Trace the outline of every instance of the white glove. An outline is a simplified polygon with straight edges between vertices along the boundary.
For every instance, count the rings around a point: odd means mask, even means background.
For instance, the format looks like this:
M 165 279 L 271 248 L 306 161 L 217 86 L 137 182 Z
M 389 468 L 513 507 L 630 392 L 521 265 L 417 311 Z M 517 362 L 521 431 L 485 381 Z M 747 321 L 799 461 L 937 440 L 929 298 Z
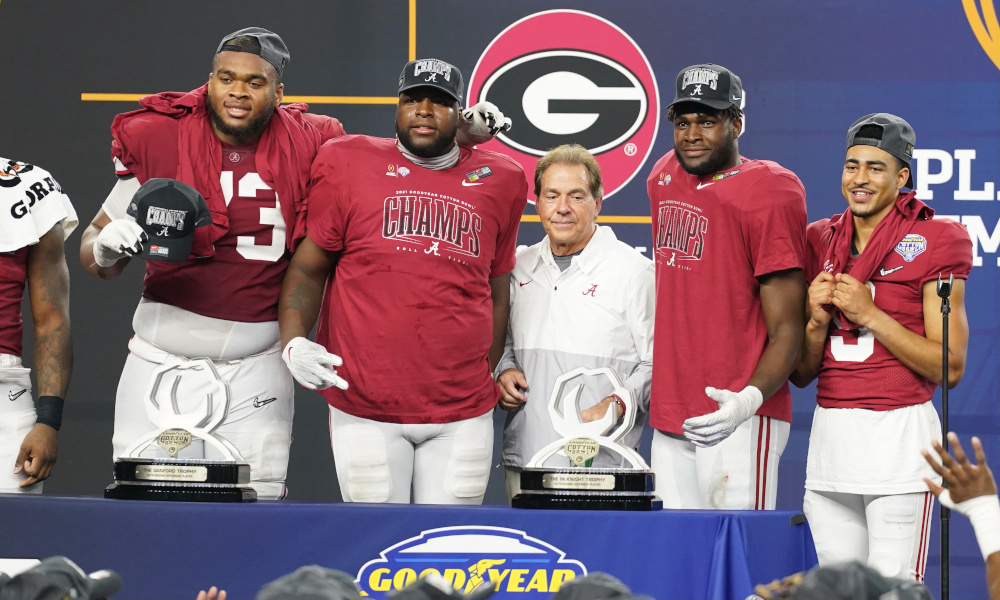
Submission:
M 752 417 L 764 402 L 761 391 L 753 386 L 748 386 L 738 393 L 727 390 L 720 390 L 707 386 L 704 393 L 719 403 L 720 409 L 712 413 L 688 419 L 683 424 L 684 435 L 695 445 L 701 447 L 708 447 L 716 445 L 728 437 L 743 423 Z
M 338 356 L 330 353 L 321 345 L 315 343 L 303 337 L 297 337 L 289 341 L 282 353 L 282 358 L 295 379 L 306 389 L 315 390 L 325 389 L 334 386 L 342 390 L 348 389 L 348 383 L 338 375 L 333 367 L 342 365 L 344 361 Z
M 996 494 L 974 497 L 958 503 L 952 501 L 949 490 L 945 489 L 938 498 L 942 505 L 952 510 L 969 517 L 982 553 L 984 560 L 991 554 L 1000 551 L 1000 500 Z
M 93 249 L 96 264 L 101 267 L 108 267 L 114 264 L 126 256 L 131 257 L 142 250 L 142 244 L 148 240 L 147 235 L 138 224 L 131 220 L 122 218 L 114 220 L 107 224 L 101 231 L 94 244 Z
M 486 143 L 492 139 L 501 131 L 509 131 L 512 125 L 511 119 L 504 116 L 497 106 L 489 102 L 483 101 L 463 111 L 461 128 L 472 141 L 476 144 Z

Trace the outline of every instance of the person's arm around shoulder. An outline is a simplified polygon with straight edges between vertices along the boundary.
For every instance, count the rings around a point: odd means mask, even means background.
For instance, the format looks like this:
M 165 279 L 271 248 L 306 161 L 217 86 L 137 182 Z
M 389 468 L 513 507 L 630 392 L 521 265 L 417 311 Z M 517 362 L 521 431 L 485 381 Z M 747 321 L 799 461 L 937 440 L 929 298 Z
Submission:
M 68 389 L 73 360 L 69 311 L 69 276 L 64 253 L 64 237 L 61 225 L 56 225 L 28 250 L 27 261 L 28 291 L 34 326 L 34 363 L 38 384 L 37 412 L 38 420 L 33 428 L 24 438 L 16 461 L 15 473 L 23 471 L 29 476 L 19 485 L 25 487 L 46 479 L 50 475 L 57 456 L 57 431 L 61 425 L 62 403 Z
M 995 481 L 990 470 L 979 437 L 972 437 L 972 444 L 976 459 L 976 465 L 970 462 L 956 434 L 950 431 L 947 437 L 954 456 L 954 460 L 938 441 L 933 441 L 932 446 L 941 459 L 940 465 L 927 450 L 922 451 L 923 456 L 936 473 L 940 474 L 949 489 L 944 489 L 929 479 L 924 480 L 933 494 L 947 507 L 969 517 L 986 564 L 986 577 L 991 600 L 1000 600 L 1000 506 Z
M 305 388 L 315 390 L 336 386 L 341 389 L 347 389 L 348 383 L 338 376 L 334 367 L 343 365 L 340 357 L 330 353 L 322 346 L 307 339 L 319 314 L 326 280 L 335 263 L 336 255 L 319 246 L 307 235 L 296 249 L 284 277 L 279 297 L 278 314 L 282 345 L 282 357 L 295 379 Z

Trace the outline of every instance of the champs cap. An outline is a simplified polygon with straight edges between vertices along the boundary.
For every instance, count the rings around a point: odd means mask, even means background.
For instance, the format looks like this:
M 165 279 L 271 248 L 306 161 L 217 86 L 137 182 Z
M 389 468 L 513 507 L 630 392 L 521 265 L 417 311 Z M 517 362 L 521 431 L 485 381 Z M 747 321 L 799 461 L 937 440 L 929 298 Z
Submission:
M 194 238 L 195 229 L 212 224 L 210 212 L 202 195 L 192 187 L 179 181 L 163 178 L 153 178 L 144 183 L 134 195 L 126 211 L 146 233 L 148 239 L 137 256 L 150 260 L 173 262 L 184 262 L 190 254 Z
M 716 110 L 724 110 L 735 105 L 742 109 L 745 104 L 744 94 L 740 78 L 724 67 L 713 64 L 700 64 L 685 68 L 677 75 L 675 98 L 668 107 L 683 102 L 692 102 L 706 105 Z
M 869 145 L 882 149 L 900 160 L 908 167 L 911 163 L 913 150 L 915 145 L 915 133 L 913 129 L 903 118 L 887 113 L 873 113 L 860 118 L 851 125 L 848 131 L 846 144 L 847 149 L 857 145 Z M 905 187 L 913 189 L 912 169 Z
M 265 29 L 257 27 L 248 27 L 232 33 L 222 39 L 215 54 L 225 51 L 246 52 L 258 55 L 273 66 L 276 70 L 280 79 L 284 68 L 290 59 L 290 55 L 286 45 L 278 35 Z M 235 38 L 245 36 L 256 40 L 259 44 L 259 50 L 229 43 Z
M 5 600 L 63 600 L 68 597 L 77 600 L 98 600 L 107 598 L 118 591 L 122 584 L 120 576 L 112 571 L 104 570 L 87 574 L 68 558 L 60 556 L 43 559 L 40 564 L 11 578 L 0 586 L 0 596 Z
M 436 59 L 417 59 L 406 64 L 399 76 L 399 93 L 418 87 L 427 86 L 436 88 L 448 94 L 461 104 L 463 100 L 463 92 L 464 86 L 462 74 L 456 67 L 447 62 Z
M 314 565 L 300 567 L 295 571 L 265 585 L 257 594 L 255 600 L 361 600 L 361 596 L 351 576 L 343 572 Z

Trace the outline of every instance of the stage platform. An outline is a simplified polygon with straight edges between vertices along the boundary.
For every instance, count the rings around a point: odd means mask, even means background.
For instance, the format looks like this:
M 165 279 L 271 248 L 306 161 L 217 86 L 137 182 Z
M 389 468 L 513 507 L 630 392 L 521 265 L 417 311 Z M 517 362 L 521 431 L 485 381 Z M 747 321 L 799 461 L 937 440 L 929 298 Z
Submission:
M 434 569 L 461 587 L 469 587 L 480 579 L 499 581 L 495 600 L 549 598 L 562 582 L 590 571 L 606 571 L 624 580 L 634 592 L 663 600 L 672 598 L 727 600 L 746 598 L 754 585 L 812 567 L 817 562 L 811 536 L 801 514 L 790 512 L 661 511 L 649 513 L 590 511 L 534 511 L 492 506 L 460 507 L 262 502 L 240 505 L 122 501 L 88 498 L 0 496 L 0 558 L 42 558 L 57 554 L 69 556 L 88 572 L 107 567 L 120 573 L 125 583 L 116 600 L 194 600 L 198 590 L 214 585 L 227 590 L 233 600 L 252 599 L 261 585 L 308 563 L 348 571 L 368 595 L 377 598 L 425 571 Z

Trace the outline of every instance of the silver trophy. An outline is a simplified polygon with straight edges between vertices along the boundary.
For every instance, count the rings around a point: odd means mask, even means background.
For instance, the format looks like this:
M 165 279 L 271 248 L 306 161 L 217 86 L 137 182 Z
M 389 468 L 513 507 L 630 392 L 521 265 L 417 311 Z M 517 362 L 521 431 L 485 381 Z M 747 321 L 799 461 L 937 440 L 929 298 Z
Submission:
M 548 411 L 553 427 L 562 438 L 549 444 L 537 452 L 521 472 L 521 493 L 512 498 L 512 506 L 519 508 L 537 508 L 651 510 L 662 508 L 662 502 L 653 495 L 653 476 L 646 461 L 632 448 L 621 442 L 635 424 L 638 411 L 633 392 L 624 386 L 618 374 L 609 367 L 590 369 L 579 367 L 556 378 L 549 400 Z M 581 415 L 580 399 L 585 385 L 579 382 L 564 394 L 565 389 L 575 380 L 586 376 L 604 376 L 613 384 L 612 394 L 617 395 L 625 405 L 624 417 L 619 422 L 614 402 L 600 420 L 584 422 Z M 602 449 L 620 458 L 627 467 L 615 468 L 590 468 L 591 461 Z M 566 467 L 551 467 L 554 456 L 566 457 Z
M 229 384 L 221 378 L 213 363 L 207 359 L 188 359 L 172 357 L 155 370 L 143 398 L 149 420 L 158 428 L 134 441 L 127 449 L 124 456 L 115 461 L 115 483 L 106 488 L 105 496 L 110 498 L 204 501 L 254 501 L 257 494 L 249 486 L 250 468 L 235 446 L 215 431 L 228 415 L 231 397 Z M 195 406 L 194 410 L 182 411 L 178 391 L 185 376 L 208 384 L 203 397 L 184 404 Z M 210 448 L 222 456 L 221 460 L 177 458 L 178 454 L 195 440 L 202 440 L 206 451 Z M 170 458 L 142 458 L 143 453 L 155 444 L 162 449 Z

